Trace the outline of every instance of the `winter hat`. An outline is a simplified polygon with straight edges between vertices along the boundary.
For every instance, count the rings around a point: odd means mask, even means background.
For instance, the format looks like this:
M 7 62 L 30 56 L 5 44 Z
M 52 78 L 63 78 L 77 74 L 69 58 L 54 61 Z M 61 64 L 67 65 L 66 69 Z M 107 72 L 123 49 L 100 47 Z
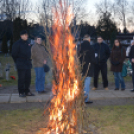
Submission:
M 29 33 L 25 30 L 24 30 L 20 32 L 20 36 L 26 34 L 27 34 Z

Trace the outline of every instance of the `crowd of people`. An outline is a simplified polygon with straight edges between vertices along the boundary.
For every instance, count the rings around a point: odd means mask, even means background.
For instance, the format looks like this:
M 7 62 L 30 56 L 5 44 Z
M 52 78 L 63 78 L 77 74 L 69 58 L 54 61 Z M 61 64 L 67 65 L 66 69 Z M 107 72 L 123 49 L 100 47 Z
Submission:
M 119 90 L 121 85 L 121 89 L 123 92 L 126 88 L 125 82 L 122 74 L 123 70 L 124 62 L 126 58 L 126 50 L 121 44 L 119 39 L 115 39 L 114 44 L 112 50 L 110 50 L 109 46 L 105 43 L 104 42 L 102 37 L 101 36 L 97 37 L 97 43 L 93 45 L 89 45 L 91 40 L 89 35 L 85 35 L 78 54 L 80 55 L 80 60 L 82 67 L 82 72 L 83 78 L 85 75 L 84 89 L 85 103 L 88 104 L 93 103 L 93 102 L 89 100 L 89 96 L 91 80 L 92 76 L 94 78 L 93 83 L 94 86 L 92 90 L 97 90 L 98 88 L 98 81 L 99 73 L 101 72 L 103 82 L 103 86 L 105 90 L 109 90 L 108 87 L 108 76 L 107 78 L 108 71 L 107 62 L 110 57 L 111 69 L 112 73 L 113 71 L 115 82 L 115 90 Z M 20 32 L 20 39 L 16 42 L 14 44 L 12 48 L 12 56 L 17 68 L 18 76 L 18 88 L 19 96 L 22 97 L 31 96 L 35 96 L 30 90 L 31 78 L 31 74 L 32 64 L 33 66 L 35 71 L 36 77 L 35 83 L 36 87 L 36 91 L 40 94 L 46 93 L 45 86 L 45 76 L 44 65 L 46 65 L 48 57 L 48 55 L 46 51 L 45 46 L 43 45 L 41 36 L 37 36 L 35 39 L 35 43 L 31 48 L 31 46 L 28 41 L 28 34 L 26 30 Z M 133 44 L 127 49 L 129 49 L 128 56 L 132 66 L 133 71 L 134 69 L 134 42 L 130 43 Z M 134 92 L 134 71 L 133 72 L 133 87 L 132 92 Z
M 103 86 L 105 90 L 109 90 L 108 87 L 108 83 L 107 70 L 108 72 L 107 63 L 108 59 L 110 59 L 111 67 L 111 71 L 112 71 L 114 75 L 115 85 L 115 89 L 113 90 L 119 90 L 121 85 L 121 91 L 124 91 L 126 88 L 123 72 L 124 62 L 126 58 L 126 50 L 121 44 L 119 39 L 115 39 L 112 50 L 110 50 L 109 46 L 105 43 L 104 42 L 102 37 L 97 37 L 97 43 L 93 45 L 89 45 L 91 40 L 89 35 L 85 35 L 84 38 L 84 39 L 79 52 L 81 65 L 82 65 L 82 72 L 83 76 L 87 76 L 86 77 L 84 84 L 85 103 L 89 104 L 94 102 L 90 101 L 89 100 L 89 95 L 91 80 L 92 76 L 94 79 L 93 84 L 94 86 L 92 90 L 97 90 L 98 86 L 98 78 L 100 71 L 101 73 L 103 82 Z M 133 74 L 132 75 L 133 85 L 133 89 L 130 91 L 134 92 L 134 42 L 132 42 L 128 49 L 129 49 L 128 54 L 129 59 L 132 65 Z

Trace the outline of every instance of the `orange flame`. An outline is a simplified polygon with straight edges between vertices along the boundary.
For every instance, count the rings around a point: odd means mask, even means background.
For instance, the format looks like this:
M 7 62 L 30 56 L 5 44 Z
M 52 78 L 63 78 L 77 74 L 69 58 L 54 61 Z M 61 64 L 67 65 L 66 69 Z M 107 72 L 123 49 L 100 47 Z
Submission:
M 54 19 L 53 30 L 53 36 L 50 38 L 53 38 L 53 42 L 51 39 L 51 45 L 53 49 L 53 54 L 52 56 L 55 68 L 54 73 L 55 73 L 55 77 L 53 81 L 53 86 L 52 90 L 54 98 L 51 101 L 51 105 L 49 109 L 50 113 L 47 129 L 43 129 L 43 134 L 62 134 L 60 133 L 69 134 L 76 134 L 77 132 L 76 128 L 77 124 L 77 120 L 75 106 L 74 108 L 76 98 L 79 94 L 78 81 L 76 75 L 76 63 L 75 65 L 76 49 L 75 51 L 76 46 L 74 43 L 74 39 L 72 35 L 71 34 L 69 27 L 71 21 L 73 17 L 73 15 L 71 12 L 71 7 L 65 8 L 65 5 L 60 4 L 60 10 L 58 9 L 54 9 L 53 12 Z

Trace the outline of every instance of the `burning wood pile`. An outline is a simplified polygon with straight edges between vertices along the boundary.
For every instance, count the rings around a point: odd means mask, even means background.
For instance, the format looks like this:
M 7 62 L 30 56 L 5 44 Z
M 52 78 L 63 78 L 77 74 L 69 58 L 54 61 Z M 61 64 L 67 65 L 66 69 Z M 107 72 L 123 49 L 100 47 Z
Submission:
M 78 134 L 78 133 L 82 134 L 81 130 L 82 124 L 78 123 L 79 118 L 81 123 L 82 123 L 82 119 L 83 91 L 83 84 L 79 67 L 79 63 L 77 57 L 76 50 L 76 46 L 74 43 L 74 39 L 71 33 L 69 26 L 73 18 L 73 15 L 71 7 L 66 7 L 66 6 L 65 2 L 60 2 L 59 7 L 60 8 L 55 8 L 53 9 L 53 13 L 54 23 L 52 28 L 53 30 L 53 34 L 51 38 L 50 36 L 50 42 L 52 50 L 52 54 L 53 70 L 53 74 L 54 74 L 52 91 L 53 93 L 53 97 L 50 104 L 49 111 L 50 115 L 49 116 L 49 120 L 47 128 L 42 128 L 40 134 Z

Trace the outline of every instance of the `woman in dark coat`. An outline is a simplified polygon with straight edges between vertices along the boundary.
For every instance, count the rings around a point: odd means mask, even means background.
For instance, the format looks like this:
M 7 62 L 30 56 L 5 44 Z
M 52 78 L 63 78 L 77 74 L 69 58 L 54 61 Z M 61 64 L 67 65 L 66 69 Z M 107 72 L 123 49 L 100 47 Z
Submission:
M 84 93 L 86 100 L 85 98 L 85 103 L 91 103 L 93 102 L 89 101 L 89 95 L 90 87 L 91 77 L 93 77 L 94 73 L 94 64 L 96 63 L 95 60 L 95 53 L 94 49 L 90 44 L 90 38 L 87 34 L 84 38 L 84 40 L 82 44 L 81 45 L 81 49 L 79 55 L 80 53 L 80 59 L 82 67 L 82 75 L 86 77 L 84 87 Z
M 115 90 L 119 90 L 120 86 L 120 82 L 121 84 L 121 90 L 124 91 L 126 87 L 125 86 L 124 77 L 123 79 L 121 72 L 122 72 L 123 64 L 124 60 L 125 62 L 126 55 L 126 51 L 124 47 L 123 49 L 123 47 L 118 39 L 117 38 L 114 42 L 114 44 L 111 54 L 110 58 L 111 60 L 111 71 L 115 72 L 114 73 L 115 85 Z

